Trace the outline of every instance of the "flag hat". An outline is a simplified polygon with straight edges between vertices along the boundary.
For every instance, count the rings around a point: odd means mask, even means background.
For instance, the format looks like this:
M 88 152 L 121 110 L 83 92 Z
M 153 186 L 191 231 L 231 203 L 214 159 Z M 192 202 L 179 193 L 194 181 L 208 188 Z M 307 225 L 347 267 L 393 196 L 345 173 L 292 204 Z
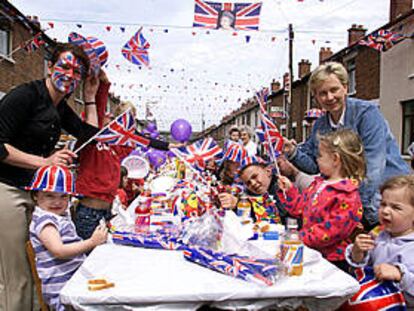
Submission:
M 106 47 L 102 41 L 94 37 L 90 36 L 86 38 L 88 39 L 87 40 L 95 50 L 95 52 L 97 56 L 101 67 L 104 66 L 108 59 L 109 54 L 106 48 Z
M 310 119 L 316 119 L 322 116 L 325 113 L 320 109 L 316 108 L 312 108 L 308 110 L 307 110 L 305 114 L 305 118 Z
M 39 168 L 35 173 L 31 182 L 29 186 L 25 187 L 26 190 L 38 191 L 42 191 L 62 193 L 73 195 L 77 195 L 75 192 L 75 179 L 73 174 L 67 167 L 59 165 L 55 165 L 51 166 L 47 166 Z
M 101 66 L 100 63 L 96 49 L 93 46 L 87 39 L 80 34 L 75 32 L 71 32 L 68 37 L 68 42 L 72 44 L 76 45 L 82 48 L 85 53 L 88 57 L 90 62 L 90 71 L 96 75 L 98 74 Z

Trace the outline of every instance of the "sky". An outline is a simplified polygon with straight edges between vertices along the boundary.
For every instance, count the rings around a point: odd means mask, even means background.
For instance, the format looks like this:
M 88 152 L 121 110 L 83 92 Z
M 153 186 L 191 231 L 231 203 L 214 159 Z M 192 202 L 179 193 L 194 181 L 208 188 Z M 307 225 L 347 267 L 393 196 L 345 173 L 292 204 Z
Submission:
M 297 72 L 298 62 L 302 59 L 310 60 L 313 70 L 318 64 L 320 47 L 330 47 L 335 53 L 346 46 L 348 36 L 347 29 L 353 24 L 363 25 L 370 32 L 388 22 L 390 0 L 262 0 L 259 31 L 242 31 L 210 30 L 192 27 L 194 12 L 194 0 L 44 0 L 11 0 L 10 2 L 26 15 L 38 15 L 43 28 L 50 37 L 66 43 L 69 33 L 74 31 L 86 36 L 95 36 L 104 42 L 109 53 L 108 65 L 105 69 L 112 83 L 110 91 L 124 100 L 133 102 L 138 109 L 138 118 L 145 118 L 145 107 L 149 108 L 156 119 L 159 130 L 168 130 L 173 121 L 180 118 L 188 120 L 195 131 L 202 130 L 202 119 L 206 128 L 214 124 L 218 125 L 223 117 L 239 107 L 260 88 L 269 86 L 273 79 L 281 81 L 283 74 L 288 71 L 288 53 L 287 26 L 292 23 L 295 34 L 293 53 L 294 77 Z M 142 25 L 145 38 L 149 41 L 150 68 L 139 67 L 127 61 L 120 52 L 123 46 Z M 254 0 L 229 1 L 226 2 L 254 2 Z M 53 22 L 54 27 L 50 30 L 49 22 Z M 106 26 L 111 26 L 111 31 L 106 30 Z M 247 43 L 246 35 L 251 39 Z

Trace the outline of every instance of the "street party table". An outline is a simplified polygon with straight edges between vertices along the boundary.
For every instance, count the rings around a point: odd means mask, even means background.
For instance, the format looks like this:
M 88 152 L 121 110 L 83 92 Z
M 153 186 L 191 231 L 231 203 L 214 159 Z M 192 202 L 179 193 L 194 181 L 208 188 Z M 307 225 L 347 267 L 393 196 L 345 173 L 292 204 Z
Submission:
M 216 272 L 185 260 L 182 251 L 157 250 L 111 244 L 106 244 L 96 247 L 79 269 L 62 290 L 61 295 L 62 302 L 78 310 L 195 310 L 206 303 L 216 308 L 253 310 L 262 308 L 288 306 L 292 307 L 305 306 L 311 310 L 333 310 L 359 289 L 359 285 L 355 279 L 336 268 L 311 249 L 305 248 L 303 276 L 282 278 L 273 286 L 261 286 Z M 102 278 L 114 283 L 114 287 L 96 291 L 88 291 L 88 279 Z

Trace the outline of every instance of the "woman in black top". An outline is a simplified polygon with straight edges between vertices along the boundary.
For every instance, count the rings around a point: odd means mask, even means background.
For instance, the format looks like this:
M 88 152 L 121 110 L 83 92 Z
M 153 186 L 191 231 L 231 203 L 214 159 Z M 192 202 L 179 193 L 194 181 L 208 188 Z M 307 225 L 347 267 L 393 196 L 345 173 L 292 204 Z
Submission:
M 28 218 L 33 204 L 27 192 L 22 190 L 29 182 L 35 170 L 42 166 L 58 164 L 63 165 L 70 164 L 75 156 L 73 152 L 65 149 L 52 153 L 61 133 L 62 128 L 79 139 L 86 139 L 97 133 L 97 128 L 81 121 L 68 105 L 66 99 L 85 78 L 89 68 L 89 60 L 80 48 L 67 44 L 58 44 L 49 63 L 48 77 L 43 80 L 33 81 L 19 86 L 10 91 L 0 102 L 0 225 L 2 229 L 0 233 L 0 240 L 2 244 L 0 251 L 0 289 L 0 310 L 32 310 L 32 284 L 30 270 L 25 254 L 25 243 L 27 239 Z M 92 106 L 99 83 L 97 78 L 89 77 L 85 80 L 83 96 L 86 106 L 87 121 L 95 121 L 96 115 L 88 115 L 88 107 Z

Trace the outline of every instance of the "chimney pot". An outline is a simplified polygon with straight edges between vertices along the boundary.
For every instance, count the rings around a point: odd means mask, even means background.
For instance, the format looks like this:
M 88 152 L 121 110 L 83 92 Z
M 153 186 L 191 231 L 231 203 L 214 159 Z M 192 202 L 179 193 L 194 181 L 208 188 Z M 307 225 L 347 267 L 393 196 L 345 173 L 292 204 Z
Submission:
M 299 61 L 298 67 L 298 71 L 299 79 L 303 78 L 305 76 L 310 73 L 311 69 L 311 62 L 310 64 L 309 60 L 302 59 L 300 63 Z
M 349 46 L 360 40 L 364 37 L 365 37 L 366 31 L 366 30 L 363 26 L 363 25 L 356 26 L 356 24 L 353 24 L 351 28 L 348 29 L 348 46 Z
M 330 48 L 331 47 L 325 48 L 326 47 L 321 47 L 319 54 L 319 63 L 320 65 L 324 63 L 327 59 L 333 55 L 333 53 Z

